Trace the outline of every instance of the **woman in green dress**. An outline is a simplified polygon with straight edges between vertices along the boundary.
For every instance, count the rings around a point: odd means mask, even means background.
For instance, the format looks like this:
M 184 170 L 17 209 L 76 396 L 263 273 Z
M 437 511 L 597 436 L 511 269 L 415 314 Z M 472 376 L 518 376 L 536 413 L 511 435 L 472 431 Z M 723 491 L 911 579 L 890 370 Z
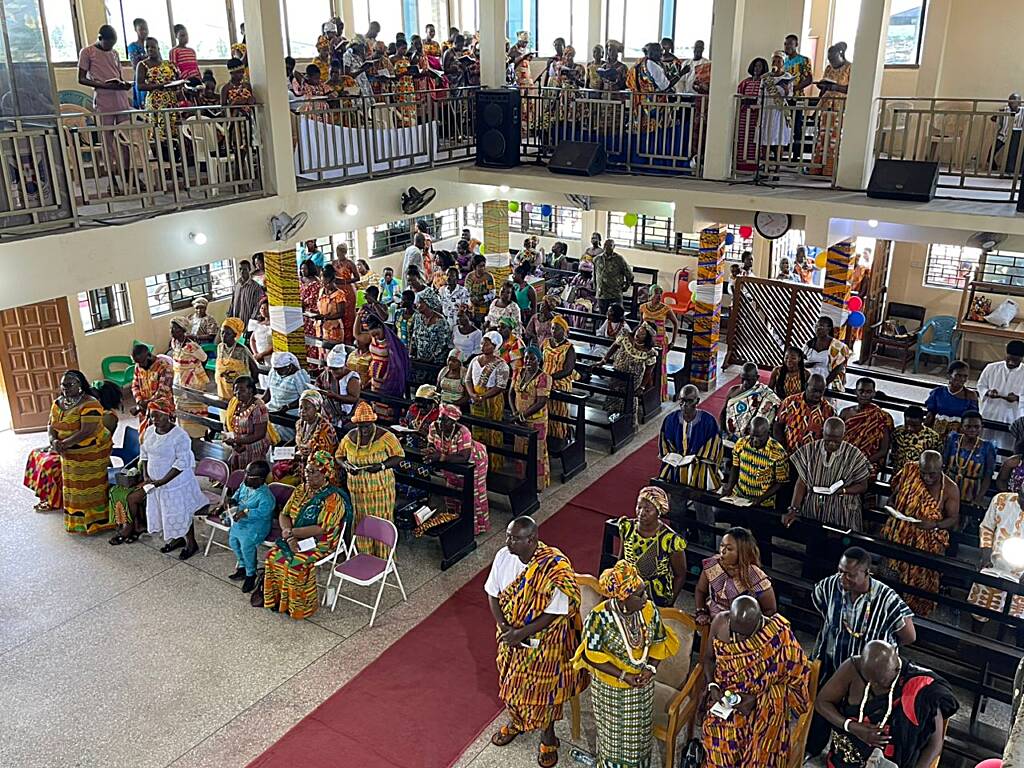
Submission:
M 649 595 L 655 604 L 662 607 L 672 607 L 685 584 L 687 569 L 685 549 L 687 545 L 686 541 L 661 520 L 669 511 L 669 499 L 665 491 L 655 486 L 649 486 L 642 489 L 638 495 L 635 517 L 623 516 L 617 522 L 620 534 L 620 558 L 634 564 L 647 586 Z

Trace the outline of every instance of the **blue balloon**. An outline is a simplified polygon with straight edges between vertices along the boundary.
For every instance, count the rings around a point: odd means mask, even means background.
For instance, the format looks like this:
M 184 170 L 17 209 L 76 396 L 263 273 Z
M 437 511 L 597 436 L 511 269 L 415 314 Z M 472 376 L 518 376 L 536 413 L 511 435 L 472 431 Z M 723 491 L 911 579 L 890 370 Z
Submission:
M 735 237 L 732 232 L 728 232 L 725 237 L 725 245 L 730 246 L 734 243 Z
M 551 205 L 544 204 L 541 208 L 541 213 L 543 217 L 550 217 L 554 213 Z
M 859 328 L 865 324 L 866 318 L 862 312 L 858 311 L 855 311 L 850 313 L 847 319 L 847 323 L 850 327 Z

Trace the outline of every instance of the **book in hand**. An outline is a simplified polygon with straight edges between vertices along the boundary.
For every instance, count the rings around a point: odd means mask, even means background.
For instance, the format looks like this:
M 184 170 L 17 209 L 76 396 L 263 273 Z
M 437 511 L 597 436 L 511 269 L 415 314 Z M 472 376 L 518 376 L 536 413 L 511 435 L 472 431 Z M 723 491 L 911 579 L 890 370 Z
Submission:
M 421 525 L 433 516 L 437 512 L 426 505 L 423 505 L 413 513 L 413 516 L 417 525 Z
M 401 424 L 395 424 L 391 425 L 391 429 L 396 432 L 403 433 L 411 433 L 416 432 L 416 430 Z
M 914 524 L 919 524 L 921 520 L 905 514 L 891 506 L 886 505 L 883 509 L 893 518 L 902 521 Z
M 670 466 L 677 467 L 687 466 L 693 462 L 695 458 L 693 455 L 684 456 L 677 453 L 667 453 L 662 458 L 663 463 L 669 464 Z
M 289 460 L 294 459 L 296 448 L 293 446 L 278 446 L 273 449 L 272 456 L 275 461 L 280 460 Z
M 188 81 L 184 79 L 179 79 L 168 82 L 164 86 L 165 89 L 168 90 L 182 87 L 188 84 Z
M 752 500 L 734 495 L 729 495 L 731 496 L 722 497 L 720 501 L 736 506 L 744 507 L 753 505 Z
M 315 549 L 317 542 L 316 537 L 308 537 L 297 542 L 299 552 L 306 552 Z
M 815 493 L 821 495 L 833 495 L 845 485 L 845 481 L 841 479 L 829 486 L 814 486 L 812 490 Z

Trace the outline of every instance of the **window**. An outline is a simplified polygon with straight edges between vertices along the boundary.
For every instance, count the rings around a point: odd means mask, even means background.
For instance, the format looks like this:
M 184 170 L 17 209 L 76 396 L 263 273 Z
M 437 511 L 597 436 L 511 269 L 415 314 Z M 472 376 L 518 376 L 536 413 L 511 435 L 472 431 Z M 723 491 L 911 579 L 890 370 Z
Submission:
M 463 227 L 473 227 L 482 228 L 483 224 L 483 208 L 481 203 L 466 205 L 462 210 L 463 218 Z
M 230 55 L 231 42 L 225 5 L 218 3 L 211 3 L 207 0 L 172 0 L 172 24 L 182 24 L 187 28 L 189 35 L 189 46 L 195 50 L 199 59 L 215 59 L 226 60 Z M 242 5 L 242 0 L 235 0 L 235 5 Z
M 324 255 L 327 262 L 333 261 L 336 255 L 337 247 L 342 244 L 348 245 L 348 249 L 347 256 L 354 261 L 357 257 L 357 242 L 355 232 L 348 231 L 324 237 L 316 238 L 317 246 Z M 305 240 L 295 244 L 297 253 L 303 248 Z
M 978 262 L 981 253 L 979 249 L 943 244 L 931 244 L 927 255 L 923 285 L 927 286 L 954 289 L 962 289 L 969 278 Z
M 623 42 L 625 49 L 624 58 L 638 58 L 642 56 L 643 47 L 662 38 L 662 0 L 605 0 L 603 24 L 605 33 L 602 40 L 614 39 Z M 590 57 L 588 52 L 577 58 L 586 59 Z M 545 14 L 550 10 L 546 5 Z M 580 13 L 586 13 L 582 8 Z M 663 0 L 667 3 L 672 0 Z
M 447 209 L 426 217 L 417 217 L 415 221 L 425 221 L 433 241 L 445 240 L 455 238 L 460 235 L 459 216 L 459 209 Z
M 628 227 L 624 222 L 625 212 L 610 212 L 608 218 L 608 236 L 618 244 L 637 248 L 653 250 L 672 250 L 673 234 L 672 218 L 639 214 L 637 223 L 635 227 Z
M 783 258 L 787 259 L 791 267 L 795 262 L 796 249 L 804 244 L 805 238 L 805 230 L 791 229 L 784 235 L 777 239 L 769 241 L 770 245 L 770 274 L 763 277 L 775 277 L 779 274 L 780 262 Z M 813 256 L 808 257 L 813 261 Z
M 854 56 L 855 40 L 859 22 L 861 0 L 846 0 L 834 4 L 834 11 L 832 27 L 831 44 L 839 42 L 847 42 L 846 58 L 852 61 Z
M 727 225 L 726 229 L 727 233 L 732 233 L 734 237 L 732 245 L 727 245 L 725 249 L 725 254 L 724 258 L 728 262 L 740 263 L 743 251 L 753 251 L 753 242 L 752 238 L 742 238 L 739 232 L 739 225 Z
M 411 243 L 412 235 L 411 220 L 409 219 L 377 225 L 369 229 L 371 246 L 371 257 L 376 258 L 389 255 L 404 249 Z
M 458 0 L 459 4 L 459 18 L 462 31 L 473 33 L 479 29 L 478 0 Z
M 78 40 L 72 5 L 72 0 L 42 0 L 41 5 L 49 38 L 50 52 L 50 59 L 53 63 L 77 61 L 80 47 Z
M 709 55 L 713 10 L 713 0 L 676 0 L 675 7 L 675 16 L 673 28 L 673 38 L 675 46 L 675 54 L 681 58 L 692 58 L 693 52 L 693 44 L 698 40 L 703 40 L 705 44 L 705 55 Z
M 885 65 L 919 65 L 926 0 L 892 0 L 888 25 L 885 52 Z M 842 41 L 847 43 L 846 57 L 851 60 L 854 58 L 855 39 L 859 23 L 861 0 L 845 0 L 835 4 L 831 38 L 832 44 Z
M 78 302 L 84 331 L 88 333 L 132 322 L 127 286 L 124 282 L 106 287 L 78 293 Z
M 323 23 L 333 15 L 330 2 L 326 0 L 283 0 L 288 39 L 288 54 L 297 59 L 311 59 L 317 57 L 316 42 L 321 33 Z M 243 0 L 232 0 L 236 5 L 240 5 Z M 359 31 L 365 33 L 365 28 Z M 180 0 L 171 0 L 176 3 Z
M 423 26 L 433 20 L 424 19 L 419 29 L 406 29 L 403 7 L 403 0 L 354 0 L 353 19 L 354 28 L 350 31 L 346 29 L 346 37 L 351 39 L 357 34 L 365 34 L 371 21 L 376 21 L 382 26 L 378 39 L 385 42 L 392 42 L 398 32 L 404 32 L 408 35 L 417 34 L 423 35 Z M 437 26 L 438 39 L 447 39 L 447 30 Z M 430 0 L 420 0 L 421 4 L 429 5 Z M 301 0 L 291 0 L 296 2 Z
M 109 23 L 118 31 L 119 41 L 123 48 L 127 60 L 127 46 L 138 39 L 133 26 L 133 20 L 138 17 L 147 21 L 150 35 L 158 40 L 162 54 L 166 57 L 173 43 L 171 36 L 171 24 L 166 0 L 106 0 L 107 16 Z
M 446 0 L 417 0 L 418 26 L 421 35 L 427 24 L 434 24 L 436 33 L 436 39 L 443 40 L 448 40 L 448 8 Z
M 150 315 L 155 316 L 189 307 L 194 299 L 201 296 L 213 301 L 230 297 L 232 293 L 234 281 L 234 268 L 231 260 L 223 260 L 209 264 L 145 278 Z

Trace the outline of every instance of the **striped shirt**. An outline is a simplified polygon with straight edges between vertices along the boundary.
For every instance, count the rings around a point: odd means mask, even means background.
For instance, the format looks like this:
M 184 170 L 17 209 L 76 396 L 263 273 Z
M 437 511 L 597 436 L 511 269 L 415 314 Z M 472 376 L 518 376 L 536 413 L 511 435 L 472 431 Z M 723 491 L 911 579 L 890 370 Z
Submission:
M 749 437 L 742 437 L 735 444 L 732 455 L 732 461 L 738 468 L 738 477 L 736 485 L 736 492 L 744 498 L 753 499 L 760 497 L 775 483 L 785 483 L 789 475 L 789 466 L 787 454 L 783 446 L 770 437 L 764 447 L 756 448 Z M 774 507 L 775 502 L 774 496 L 763 501 L 765 507 Z
M 892 588 L 871 577 L 869 591 L 851 603 L 849 594 L 842 589 L 840 575 L 836 574 L 821 581 L 813 588 L 812 601 L 817 611 L 822 615 L 824 622 L 818 638 L 813 658 L 822 660 L 821 679 L 827 680 L 843 661 L 861 653 L 865 645 L 872 640 L 882 640 L 891 644 L 897 644 L 896 634 L 914 614 L 901 597 Z

